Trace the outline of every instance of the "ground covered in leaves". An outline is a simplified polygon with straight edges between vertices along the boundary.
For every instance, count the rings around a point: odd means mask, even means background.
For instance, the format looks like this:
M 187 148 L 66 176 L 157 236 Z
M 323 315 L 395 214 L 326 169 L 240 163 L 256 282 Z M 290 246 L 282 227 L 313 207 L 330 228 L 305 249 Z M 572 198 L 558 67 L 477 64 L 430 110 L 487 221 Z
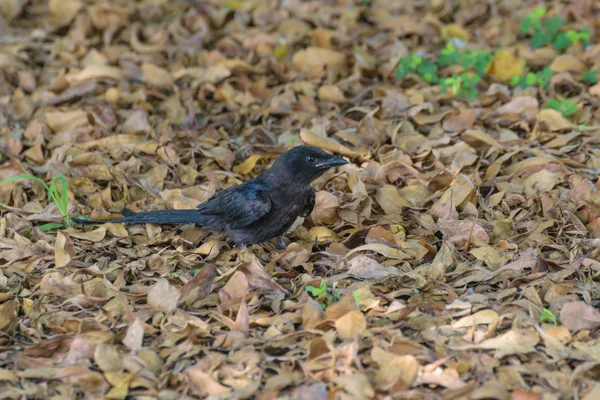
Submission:
M 128 398 L 449 399 L 600 399 L 600 290 L 597 283 L 600 272 L 600 83 L 599 4 L 591 0 L 536 2 L 517 0 L 310 0 L 107 1 L 99 0 L 1 0 L 0 5 L 0 189 L 0 398 Z M 192 208 L 216 192 L 260 174 L 279 153 L 303 141 L 346 157 L 352 162 L 316 180 L 316 210 L 287 236 L 288 248 L 282 252 L 272 242 L 239 250 L 224 238 L 191 226 L 71 226 L 68 215 L 115 216 L 124 206 L 138 210 Z

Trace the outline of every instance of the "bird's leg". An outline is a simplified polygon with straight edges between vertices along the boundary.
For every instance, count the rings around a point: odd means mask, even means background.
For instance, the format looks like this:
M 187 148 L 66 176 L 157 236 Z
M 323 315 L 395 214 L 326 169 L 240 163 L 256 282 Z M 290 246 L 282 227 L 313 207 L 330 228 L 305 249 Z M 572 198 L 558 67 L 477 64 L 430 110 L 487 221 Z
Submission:
M 285 250 L 287 247 L 285 240 L 283 235 L 282 235 L 278 237 L 277 242 L 278 246 L 281 250 Z

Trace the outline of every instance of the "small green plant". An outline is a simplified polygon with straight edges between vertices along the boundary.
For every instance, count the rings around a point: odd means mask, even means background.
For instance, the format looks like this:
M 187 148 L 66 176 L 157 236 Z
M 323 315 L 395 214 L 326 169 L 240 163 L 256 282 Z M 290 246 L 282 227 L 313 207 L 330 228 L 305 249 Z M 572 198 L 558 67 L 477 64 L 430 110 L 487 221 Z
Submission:
M 485 74 L 488 67 L 493 58 L 493 56 L 490 52 L 486 51 L 470 51 L 464 53 L 461 58 L 461 66 L 472 69 L 477 72 L 478 75 L 481 76 Z
M 590 31 L 586 29 L 579 31 L 571 29 L 565 31 L 561 31 L 565 23 L 564 17 L 558 16 L 550 18 L 545 18 L 547 11 L 545 7 L 537 7 L 534 11 L 525 17 L 522 21 L 519 29 L 521 34 L 531 34 L 531 41 L 530 43 L 533 48 L 540 48 L 545 46 L 551 44 L 554 49 L 560 52 L 564 52 L 572 45 L 579 42 L 585 47 L 588 43 L 590 39 Z
M 582 81 L 588 85 L 595 85 L 598 81 L 598 70 L 594 69 L 594 70 L 587 71 L 582 74 Z
M 567 118 L 573 115 L 577 112 L 577 104 L 572 102 L 567 99 L 558 99 L 552 98 L 547 101 L 545 108 L 549 109 L 553 109 L 560 112 L 563 116 L 563 117 Z
M 536 31 L 541 30 L 542 25 L 540 20 L 545 16 L 547 11 L 545 7 L 536 7 L 533 12 L 527 15 L 522 21 L 519 28 L 521 34 L 526 34 L 532 30 Z
M 34 181 L 40 183 L 44 188 L 48 194 L 48 199 L 56 204 L 57 207 L 64 219 L 64 223 L 48 223 L 40 226 L 39 228 L 43 231 L 47 231 L 65 226 L 74 226 L 68 215 L 68 180 L 63 175 L 59 175 L 52 179 L 52 180 L 48 186 L 45 181 L 35 176 L 28 174 L 21 175 L 10 177 L 0 181 L 0 184 L 11 182 L 23 179 Z
M 437 75 L 438 67 L 435 63 L 416 54 L 412 54 L 404 57 L 400 60 L 395 72 L 395 74 L 398 79 L 402 79 L 412 73 L 414 73 L 422 77 L 427 83 L 436 83 L 440 80 Z
M 341 297 L 341 291 L 337 287 L 337 282 L 333 284 L 331 288 L 327 288 L 327 283 L 322 279 L 319 287 L 309 286 L 311 285 L 305 286 L 305 290 L 311 294 L 319 303 L 323 309 L 328 305 L 339 301 Z
M 540 320 L 539 318 L 540 323 L 550 323 L 556 325 L 557 325 L 557 319 L 555 315 L 549 310 L 545 308 L 541 312 L 540 316 Z
M 438 57 L 438 62 L 440 66 L 444 67 L 446 66 L 458 64 L 460 60 L 461 56 L 460 52 L 453 43 L 449 41 L 446 45 L 441 51 Z
M 448 42 L 444 48 L 440 53 L 438 57 L 438 64 L 443 67 L 453 65 L 460 65 L 466 69 L 473 69 L 480 76 L 484 75 L 490 62 L 493 58 L 493 55 L 487 51 L 467 51 L 461 52 L 456 48 L 452 42 Z
M 479 75 L 471 74 L 467 72 L 462 73 L 442 80 L 440 84 L 442 93 L 446 93 L 449 91 L 453 94 L 463 98 L 472 99 L 476 98 L 478 94 L 477 85 L 481 79 Z
M 538 87 L 545 91 L 549 82 L 553 75 L 553 72 L 547 67 L 537 72 L 529 72 L 522 76 L 514 76 L 510 81 L 510 85 L 514 87 L 518 86 L 522 88 L 533 87 Z

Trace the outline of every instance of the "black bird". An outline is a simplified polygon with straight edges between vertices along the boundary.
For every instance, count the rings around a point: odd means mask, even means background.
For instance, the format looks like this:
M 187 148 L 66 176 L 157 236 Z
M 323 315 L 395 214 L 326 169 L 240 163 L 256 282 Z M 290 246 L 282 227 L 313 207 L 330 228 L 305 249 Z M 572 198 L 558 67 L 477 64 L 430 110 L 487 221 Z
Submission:
M 316 147 L 310 146 L 297 146 L 286 152 L 276 159 L 271 167 L 256 177 L 239 185 L 219 192 L 193 210 L 162 210 L 137 213 L 127 209 L 121 211 L 124 218 L 98 221 L 74 219 L 77 223 L 102 223 L 106 222 L 125 223 L 181 224 L 194 223 L 211 232 L 223 234 L 231 238 L 237 246 L 244 247 L 251 244 L 260 243 L 276 237 L 281 248 L 285 248 L 283 234 L 291 227 L 298 217 L 306 217 L 312 212 L 315 201 L 315 192 L 310 183 L 332 167 L 347 164 L 345 159 L 331 155 Z

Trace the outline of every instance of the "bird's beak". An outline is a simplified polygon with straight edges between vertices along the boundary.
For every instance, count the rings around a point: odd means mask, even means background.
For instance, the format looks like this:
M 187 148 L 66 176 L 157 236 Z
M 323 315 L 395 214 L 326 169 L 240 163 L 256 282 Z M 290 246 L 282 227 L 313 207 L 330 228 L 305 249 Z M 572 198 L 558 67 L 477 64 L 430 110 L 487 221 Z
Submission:
M 317 163 L 316 167 L 321 168 L 329 168 L 348 164 L 349 162 L 343 158 L 335 156 L 331 156 L 330 158 L 321 162 Z

